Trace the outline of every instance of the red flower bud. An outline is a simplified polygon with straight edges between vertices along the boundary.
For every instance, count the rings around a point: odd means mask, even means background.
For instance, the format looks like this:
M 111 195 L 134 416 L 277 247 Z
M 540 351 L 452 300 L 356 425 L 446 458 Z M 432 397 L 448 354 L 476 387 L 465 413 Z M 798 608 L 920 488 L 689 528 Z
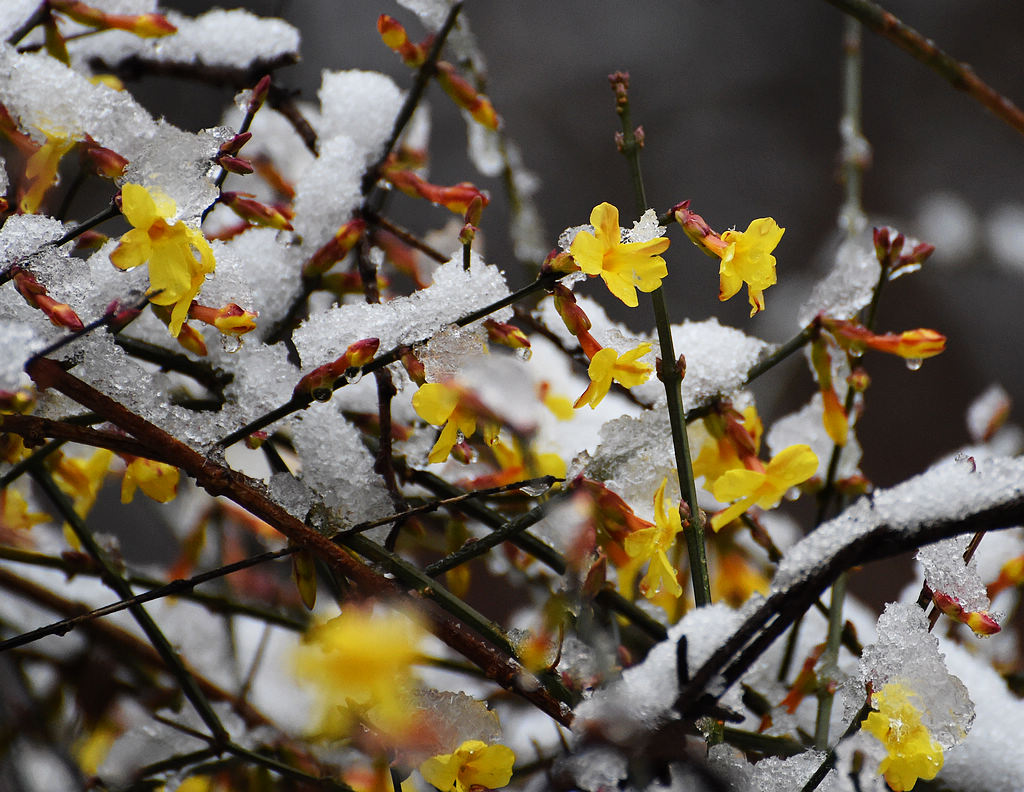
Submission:
M 326 272 L 337 262 L 344 258 L 360 239 L 366 228 L 366 222 L 360 218 L 356 218 L 341 226 L 332 238 L 326 244 L 316 251 L 303 268 L 302 277 L 307 279 L 322 275 Z

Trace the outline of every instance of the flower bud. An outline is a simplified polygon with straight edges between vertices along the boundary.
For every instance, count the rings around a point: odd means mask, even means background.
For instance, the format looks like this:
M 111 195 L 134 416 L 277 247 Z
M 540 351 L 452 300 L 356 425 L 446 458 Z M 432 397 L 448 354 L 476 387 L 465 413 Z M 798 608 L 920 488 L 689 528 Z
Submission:
M 97 175 L 116 181 L 122 177 L 129 161 L 124 157 L 112 150 L 101 146 L 95 142 L 92 138 L 87 136 L 82 152 L 83 156 L 90 164 Z
M 293 398 L 307 396 L 319 401 L 326 401 L 330 399 L 334 389 L 335 382 L 352 368 L 359 369 L 371 361 L 379 348 L 379 338 L 368 338 L 356 342 L 349 346 L 345 353 L 335 361 L 322 365 L 301 378 L 293 392 Z
M 237 134 L 220 146 L 219 150 L 219 154 L 234 156 L 238 154 L 241 149 L 252 137 L 252 133 L 247 131 L 243 133 Z
M 443 89 L 458 106 L 469 112 L 473 119 L 489 130 L 497 130 L 499 123 L 499 119 L 489 99 L 480 93 L 464 78 L 458 75 L 453 65 L 444 61 L 439 61 L 436 65 L 436 74 L 438 81 Z
M 988 636 L 999 632 L 1002 626 L 986 611 L 967 611 L 959 600 L 955 597 L 939 591 L 934 591 L 932 598 L 937 608 L 944 614 L 954 620 L 968 625 L 976 635 Z
M 531 347 L 529 340 L 523 331 L 513 325 L 496 321 L 492 319 L 487 319 L 483 323 L 487 330 L 489 340 L 493 343 L 500 344 L 515 349 L 527 349 Z
M 316 251 L 303 268 L 302 277 L 307 279 L 322 275 L 326 272 L 337 262 L 344 258 L 360 239 L 366 228 L 366 222 L 360 218 L 356 218 L 341 226 L 332 238 L 326 244 Z
M 378 19 L 377 26 L 378 31 L 384 44 L 398 54 L 406 65 L 416 69 L 426 60 L 427 47 L 423 45 L 418 45 L 411 42 L 403 25 L 392 17 L 386 14 L 381 14 Z
M 691 241 L 705 254 L 712 257 L 720 258 L 727 247 L 719 235 L 715 233 L 704 219 L 689 209 L 690 201 L 686 200 L 675 206 L 670 211 Z
M 265 226 L 282 230 L 293 230 L 291 225 L 284 209 L 266 205 L 253 199 L 252 194 L 225 191 L 221 193 L 220 202 L 227 206 L 241 218 L 256 225 Z
M 268 96 L 272 80 L 271 75 L 267 74 L 262 77 L 254 87 L 246 109 L 247 115 L 252 116 L 260 109 Z
M 15 286 L 29 305 L 42 311 L 51 321 L 54 325 L 74 330 L 81 330 L 84 326 L 80 319 L 71 307 L 67 304 L 58 302 L 48 295 L 45 287 L 37 281 L 33 274 L 17 266 L 10 268 L 10 274 Z

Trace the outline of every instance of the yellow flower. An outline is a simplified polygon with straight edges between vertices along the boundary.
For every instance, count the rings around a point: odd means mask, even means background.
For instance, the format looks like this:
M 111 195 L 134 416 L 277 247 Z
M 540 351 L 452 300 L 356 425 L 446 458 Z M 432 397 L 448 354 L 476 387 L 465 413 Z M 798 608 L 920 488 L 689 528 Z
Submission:
M 458 388 L 445 383 L 426 383 L 418 389 L 412 400 L 413 407 L 423 420 L 435 426 L 443 426 L 442 432 L 428 455 L 428 462 L 433 463 L 445 461 L 452 449 L 459 440 L 459 434 L 468 439 L 476 431 L 476 414 L 469 406 Z
M 640 584 L 640 589 L 645 597 L 650 598 L 663 591 L 677 598 L 682 594 L 682 589 L 677 579 L 675 569 L 669 560 L 666 552 L 675 542 L 675 537 L 682 529 L 680 514 L 677 508 L 673 508 L 666 512 L 664 500 L 667 478 L 665 478 L 654 497 L 655 517 L 656 525 L 630 533 L 624 540 L 624 547 L 628 555 L 634 559 L 650 561 L 648 570 Z
M 942 768 L 944 761 L 942 746 L 932 738 L 927 728 L 922 724 L 919 710 L 909 701 L 914 692 L 899 683 L 887 683 L 881 691 L 874 692 L 872 704 L 879 709 L 870 713 L 862 723 L 862 728 L 880 740 L 889 754 L 879 765 L 879 773 L 883 774 L 888 785 L 897 792 L 913 789 L 918 779 L 932 780 Z
M 72 498 L 75 512 L 82 517 L 86 516 L 94 504 L 114 455 L 112 451 L 105 449 L 98 449 L 87 459 L 61 456 L 53 468 L 53 475 L 60 489 Z
M 720 272 L 720 301 L 728 300 L 737 293 L 743 283 L 747 283 L 752 316 L 764 309 L 763 290 L 776 283 L 776 258 L 770 254 L 782 238 L 785 229 L 779 227 L 773 218 L 761 218 L 752 221 L 745 232 L 725 231 L 720 237 L 727 246 L 721 251 L 715 251 L 721 257 Z
M 25 172 L 28 188 L 19 200 L 20 213 L 31 214 L 36 212 L 45 195 L 57 180 L 57 172 L 61 159 L 75 145 L 75 141 L 64 136 L 42 130 L 46 140 L 29 158 L 25 167 Z
M 18 532 L 30 530 L 34 524 L 46 522 L 50 519 L 49 515 L 44 513 L 33 513 L 28 511 L 28 503 L 19 491 L 12 488 L 0 489 L 0 532 L 7 531 Z
M 742 414 L 743 422 L 739 423 L 738 418 L 734 413 L 723 417 L 711 416 L 704 418 L 704 424 L 710 435 L 709 439 L 702 444 L 699 454 L 692 464 L 694 478 L 702 476 L 705 478 L 704 488 L 710 491 L 716 480 L 731 469 L 741 469 L 745 467 L 740 451 L 742 448 L 748 455 L 758 453 L 763 427 L 755 407 L 751 405 L 744 409 Z M 738 441 L 738 437 L 743 441 L 742 446 Z
M 419 656 L 418 646 L 422 631 L 409 618 L 394 612 L 376 613 L 361 608 L 347 608 L 339 616 L 310 630 L 294 657 L 294 667 L 297 675 L 316 689 L 319 709 L 319 733 L 328 737 L 346 736 L 360 717 L 369 719 L 375 728 L 387 734 L 398 734 L 411 724 L 411 666 Z
M 788 447 L 774 456 L 764 471 L 737 469 L 727 471 L 718 478 L 711 490 L 713 496 L 720 502 L 736 502 L 712 518 L 711 527 L 716 531 L 756 504 L 764 509 L 774 508 L 788 490 L 812 477 L 818 468 L 818 459 L 809 446 L 802 444 Z
M 515 756 L 512 750 L 502 745 L 489 745 L 479 740 L 464 741 L 452 754 L 437 755 L 423 762 L 418 769 L 426 781 L 443 792 L 467 792 L 474 788 L 495 789 L 507 785 L 511 779 Z
M 588 403 L 593 410 L 608 393 L 613 381 L 617 381 L 625 387 L 630 388 L 646 382 L 653 370 L 650 365 L 639 363 L 638 360 L 650 352 L 652 345 L 648 342 L 644 342 L 634 349 L 620 356 L 613 348 L 605 347 L 595 353 L 588 368 L 588 374 L 591 381 L 584 393 L 576 400 L 573 407 L 578 408 Z
M 570 253 L 582 271 L 591 276 L 600 275 L 613 295 L 617 297 L 630 307 L 638 306 L 637 289 L 646 293 L 654 291 L 660 287 L 662 279 L 668 275 L 665 261 L 658 255 L 666 250 L 671 242 L 666 238 L 658 238 L 645 242 L 622 243 L 621 239 L 617 208 L 607 203 L 602 203 L 593 209 L 590 220 L 595 232 L 580 231 L 571 244 Z
M 197 295 L 207 275 L 214 271 L 215 261 L 211 247 L 201 231 L 190 227 L 180 220 L 172 225 L 166 221 L 177 212 L 174 201 L 161 193 L 152 193 L 140 185 L 127 183 L 122 189 L 122 212 L 133 228 L 123 235 L 119 245 L 110 255 L 111 262 L 120 269 L 128 269 L 149 261 L 150 288 L 148 292 L 154 305 L 173 306 L 169 328 L 172 335 L 177 336 L 187 316 L 192 301 Z
M 128 503 L 132 501 L 136 489 L 140 488 L 149 497 L 161 503 L 169 502 L 176 496 L 179 474 L 178 469 L 170 465 L 144 458 L 134 458 L 127 465 L 122 482 L 121 495 L 121 503 Z

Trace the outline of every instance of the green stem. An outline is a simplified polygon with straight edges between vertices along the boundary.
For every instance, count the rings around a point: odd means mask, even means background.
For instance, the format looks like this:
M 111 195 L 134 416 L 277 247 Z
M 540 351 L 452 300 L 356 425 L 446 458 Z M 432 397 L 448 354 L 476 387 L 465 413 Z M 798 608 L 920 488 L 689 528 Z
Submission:
M 178 654 L 140 603 L 129 606 L 130 612 L 179 683 L 184 694 L 209 729 L 215 744 L 226 744 L 229 740 L 228 733 L 213 710 L 208 700 Z M 93 537 L 82 518 L 77 514 L 67 497 L 57 486 L 50 474 L 39 465 L 30 472 L 33 478 L 68 523 L 85 551 L 103 569 L 101 580 L 123 600 L 132 599 L 134 595 L 129 585 L 115 570 L 107 560 L 103 551 Z
M 654 311 L 662 361 L 660 374 L 665 388 L 678 480 L 682 498 L 687 508 L 689 517 L 683 522 L 695 603 L 698 608 L 711 603 L 711 594 L 703 526 L 698 503 L 686 428 L 686 418 L 681 391 L 682 377 L 677 366 L 664 288 L 660 287 L 650 294 Z M 639 160 L 639 145 L 631 121 L 628 97 L 623 87 L 622 94 L 617 90 L 616 111 L 620 117 L 622 128 L 622 151 L 629 165 L 638 215 L 646 211 L 647 203 Z
M 862 100 L 862 27 L 856 19 L 848 17 L 844 25 L 843 42 L 843 116 L 841 124 L 844 145 L 843 172 L 845 183 L 845 200 L 841 213 L 848 242 L 852 242 L 865 224 L 862 202 L 863 173 L 867 162 L 860 152 L 867 145 L 861 130 Z M 827 638 L 818 676 L 818 705 L 815 729 L 815 745 L 818 750 L 827 750 L 829 746 L 829 733 L 835 686 L 838 675 L 838 657 L 844 631 L 843 609 L 849 574 L 843 571 L 833 584 L 828 612 Z M 834 488 L 842 446 L 833 443 L 825 484 L 826 497 L 818 501 L 817 525 L 825 519 Z M 869 323 L 873 323 L 881 290 L 887 274 L 884 260 L 869 310 Z M 849 417 L 854 406 L 855 392 L 848 385 L 844 403 L 845 416 Z

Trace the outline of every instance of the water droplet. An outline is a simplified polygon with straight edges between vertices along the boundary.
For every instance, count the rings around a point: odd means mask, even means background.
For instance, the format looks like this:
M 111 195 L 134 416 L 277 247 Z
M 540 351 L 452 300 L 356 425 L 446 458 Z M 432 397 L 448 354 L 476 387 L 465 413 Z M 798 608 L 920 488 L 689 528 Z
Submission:
M 799 487 L 794 486 L 787 490 L 784 497 L 789 501 L 793 501 L 798 500 L 801 494 L 801 491 Z
M 905 360 L 906 367 L 911 371 L 915 371 L 921 368 L 923 360 L 919 358 L 909 358 Z
M 310 394 L 314 400 L 321 402 L 327 402 L 332 398 L 333 391 L 330 387 L 322 386 L 313 388 L 310 392 Z
M 359 382 L 362 377 L 362 368 L 358 367 L 349 367 L 344 373 L 345 380 L 349 385 L 353 385 Z
M 528 347 L 516 349 L 516 353 L 517 357 L 523 361 L 529 361 L 532 356 L 532 349 Z
M 542 495 L 550 489 L 553 483 L 550 478 L 543 478 L 518 488 L 525 494 L 534 497 Z
M 234 354 L 241 350 L 243 343 L 242 338 L 238 336 L 221 335 L 221 346 L 224 351 L 230 354 Z

